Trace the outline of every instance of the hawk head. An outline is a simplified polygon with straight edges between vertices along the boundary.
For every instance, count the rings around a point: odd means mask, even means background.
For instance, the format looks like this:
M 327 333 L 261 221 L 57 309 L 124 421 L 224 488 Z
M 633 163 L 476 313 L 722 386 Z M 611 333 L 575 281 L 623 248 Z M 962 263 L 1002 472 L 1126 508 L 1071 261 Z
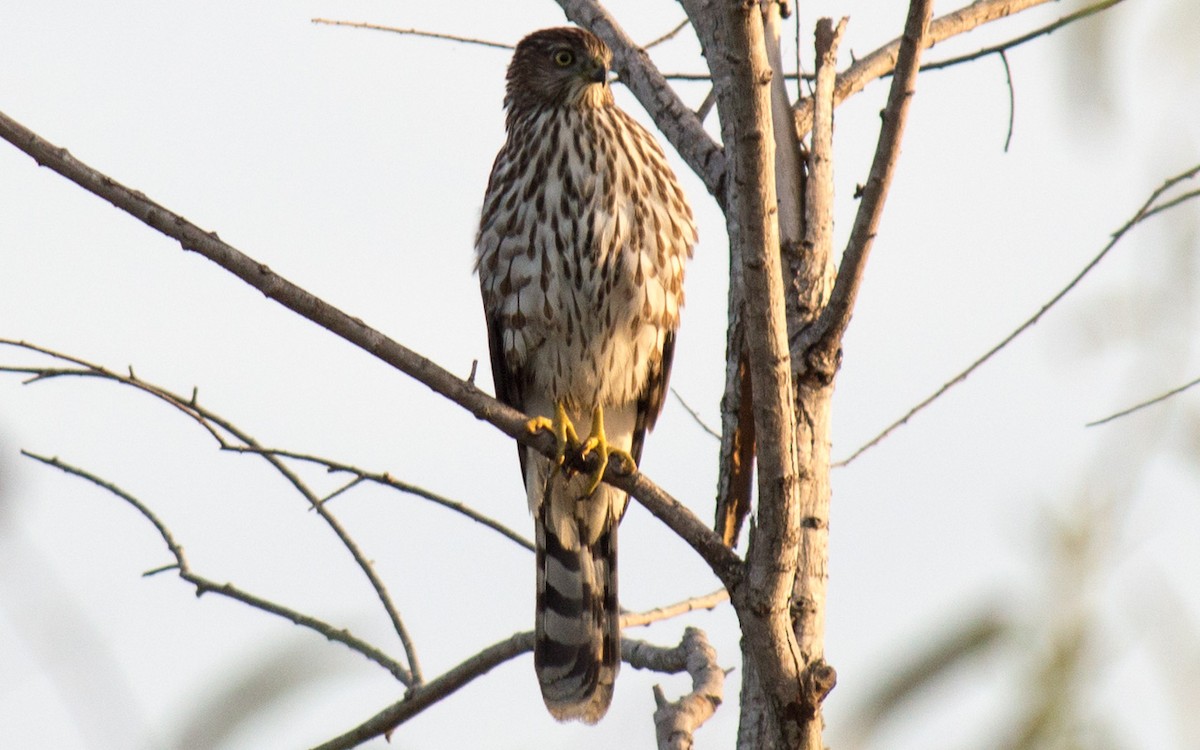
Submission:
M 598 37 L 586 30 L 573 27 L 559 27 L 534 32 L 519 41 L 508 69 L 505 106 L 510 112 L 569 106 L 602 106 L 613 102 L 607 79 L 612 57 L 610 50 Z

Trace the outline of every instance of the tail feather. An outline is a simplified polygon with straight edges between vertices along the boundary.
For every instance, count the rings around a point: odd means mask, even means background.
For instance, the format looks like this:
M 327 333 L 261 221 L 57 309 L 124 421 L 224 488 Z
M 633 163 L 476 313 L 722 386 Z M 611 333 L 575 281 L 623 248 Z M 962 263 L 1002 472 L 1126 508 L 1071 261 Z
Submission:
M 604 716 L 610 703 L 620 662 L 619 611 L 617 593 L 617 516 L 607 512 L 599 530 L 587 527 L 586 513 L 566 521 L 552 509 L 561 507 L 561 499 L 549 496 L 567 485 L 556 477 L 545 483 L 546 493 L 535 514 L 537 558 L 537 590 L 534 663 L 544 700 L 551 714 L 561 721 L 576 719 L 592 724 Z M 578 504 L 610 503 L 613 490 L 604 486 Z

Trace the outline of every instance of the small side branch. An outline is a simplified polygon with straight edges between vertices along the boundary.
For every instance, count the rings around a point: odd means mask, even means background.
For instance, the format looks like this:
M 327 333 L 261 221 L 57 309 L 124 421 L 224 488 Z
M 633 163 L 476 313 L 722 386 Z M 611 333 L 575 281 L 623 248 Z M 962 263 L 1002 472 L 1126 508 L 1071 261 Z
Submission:
M 950 37 L 970 31 L 982 25 L 1044 3 L 1050 0 L 977 0 L 967 6 L 931 21 L 923 43 L 926 48 Z M 869 82 L 892 73 L 898 63 L 902 38 L 894 40 L 857 61 L 838 76 L 834 94 L 835 106 L 864 88 Z M 795 121 L 798 137 L 803 138 L 811 130 L 813 118 L 813 99 L 805 98 L 796 103 Z
M 311 22 L 315 24 L 346 27 L 382 31 L 402 35 L 415 36 L 462 43 L 498 49 L 513 50 L 513 45 L 494 41 L 443 33 L 427 31 L 411 28 L 402 28 L 363 22 L 357 22 L 327 19 L 323 18 L 314 18 Z
M 497 666 L 533 649 L 534 635 L 532 630 L 515 634 L 486 648 L 434 679 L 407 691 L 403 699 L 387 707 L 359 725 L 341 735 L 317 746 L 312 750 L 347 750 L 378 736 L 388 736 L 398 727 L 430 706 L 445 698 Z M 663 649 L 638 640 L 622 638 L 622 659 L 632 667 L 670 673 L 676 673 L 689 668 L 687 653 L 679 648 Z
M 1002 54 L 1018 46 L 1042 36 L 1048 35 L 1074 22 L 1108 9 L 1125 0 L 1102 0 L 1058 19 L 1051 23 L 1027 33 L 1001 43 L 983 48 L 974 52 L 942 60 L 929 62 L 921 66 L 922 72 L 942 69 L 979 59 L 991 54 Z
M 153 525 L 175 560 L 174 564 L 157 568 L 149 574 L 175 569 L 181 579 L 195 586 L 197 597 L 210 592 L 239 601 L 252 607 L 283 618 L 320 634 L 329 640 L 341 643 L 388 670 L 399 681 L 407 686 L 413 684 L 413 677 L 410 671 L 378 649 L 350 634 L 348 630 L 337 628 L 322 621 L 249 593 L 229 583 L 219 583 L 195 573 L 190 567 L 182 547 L 162 520 L 146 505 L 125 490 L 85 470 L 62 461 L 55 457 L 47 457 L 23 450 L 23 455 L 71 475 L 85 479 L 128 503 Z
M 693 736 L 696 730 L 711 717 L 722 702 L 725 672 L 717 663 L 717 656 L 701 630 L 688 627 L 678 649 L 684 652 L 687 671 L 692 679 L 692 691 L 674 702 L 668 702 L 661 687 L 657 685 L 653 688 L 657 708 L 654 714 L 658 750 L 690 750 L 693 746 Z
M 477 511 L 465 504 L 413 484 L 397 479 L 387 472 L 372 472 L 353 465 L 318 456 L 286 450 L 247 446 L 227 445 L 222 448 L 233 452 L 267 455 L 315 464 L 331 472 L 347 473 L 354 476 L 350 483 L 320 500 L 322 506 L 352 487 L 364 482 L 374 483 L 425 499 L 495 531 L 529 551 L 534 551 L 533 543 L 522 535 L 496 520 Z
M 534 641 L 533 631 L 528 631 L 517 634 L 486 648 L 438 677 L 408 691 L 403 699 L 389 706 L 351 730 L 317 746 L 312 750 L 344 750 L 355 747 L 375 737 L 389 734 L 399 726 L 433 704 L 452 694 L 475 679 L 503 663 L 532 650 Z
M 1103 418 L 1087 423 L 1085 427 L 1092 427 L 1102 425 L 1120 418 L 1124 417 L 1173 397 L 1200 384 L 1200 377 L 1180 386 L 1172 389 L 1160 395 L 1127 408 Z
M 71 376 L 100 378 L 127 385 L 154 396 L 182 411 L 202 426 L 222 448 L 231 448 L 226 436 L 231 436 L 259 455 L 300 493 L 337 537 L 359 567 L 375 592 L 403 646 L 409 661 L 409 669 L 415 682 L 421 682 L 421 673 L 414 644 L 391 596 L 369 560 L 343 525 L 323 504 L 320 499 L 302 479 L 277 457 L 265 452 L 252 436 L 199 404 L 195 393 L 188 399 L 136 377 L 131 367 L 128 375 L 117 373 L 90 362 L 25 342 L 0 339 L 0 344 L 26 349 L 74 364 L 78 368 L 14 368 L 0 367 L 0 371 L 12 370 L 31 373 L 30 383 L 50 378 Z
M 915 89 L 921 51 L 927 46 L 933 0 L 913 0 L 910 5 L 875 154 L 847 246 L 844 252 L 830 300 L 817 323 L 798 338 L 799 354 L 793 349 L 793 359 L 803 358 L 816 367 L 835 367 L 837 351 L 851 315 L 867 262 L 878 228 L 884 204 L 895 172 L 908 111 Z M 822 376 L 832 378 L 833 372 L 822 372 Z
M 700 609 L 711 610 L 720 604 L 729 600 L 729 593 L 723 588 L 706 595 L 692 598 L 671 605 L 660 607 L 640 613 L 626 613 L 621 616 L 621 625 L 623 629 L 648 625 L 652 623 L 668 619 Z
M 889 425 L 869 441 L 858 448 L 846 458 L 834 465 L 839 467 L 848 465 L 868 450 L 881 442 L 893 432 L 935 401 L 951 388 L 960 383 L 1014 340 L 1034 325 L 1084 279 L 1109 253 L 1128 232 L 1149 218 L 1200 196 L 1200 190 L 1193 190 L 1160 202 L 1162 196 L 1177 185 L 1200 174 L 1200 165 L 1196 165 L 1166 181 L 1151 193 L 1149 197 L 1132 217 L 1112 235 L 1108 243 L 1061 289 L 1035 313 L 998 343 L 926 398 L 911 408 L 901 417 Z

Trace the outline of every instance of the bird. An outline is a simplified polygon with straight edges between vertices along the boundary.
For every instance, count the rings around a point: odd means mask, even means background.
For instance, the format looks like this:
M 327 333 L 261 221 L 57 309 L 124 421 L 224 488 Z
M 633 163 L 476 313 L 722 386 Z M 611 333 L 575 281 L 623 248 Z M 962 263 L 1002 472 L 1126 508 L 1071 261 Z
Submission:
M 684 269 L 698 239 L 692 211 L 660 145 L 648 131 L 615 104 L 610 79 L 612 52 L 595 34 L 576 26 L 535 30 L 517 44 L 507 70 L 504 102 L 506 138 L 494 161 L 483 200 L 475 250 L 497 399 L 529 416 L 528 431 L 553 433 L 556 449 L 554 459 L 518 444 L 519 464 L 535 529 L 536 577 L 534 664 L 543 700 L 553 718 L 595 724 L 608 711 L 620 662 L 620 614 L 617 592 L 617 529 L 628 503 L 627 493 L 600 481 L 609 463 L 626 472 L 635 472 L 646 436 L 661 412 L 668 385 L 683 300 Z

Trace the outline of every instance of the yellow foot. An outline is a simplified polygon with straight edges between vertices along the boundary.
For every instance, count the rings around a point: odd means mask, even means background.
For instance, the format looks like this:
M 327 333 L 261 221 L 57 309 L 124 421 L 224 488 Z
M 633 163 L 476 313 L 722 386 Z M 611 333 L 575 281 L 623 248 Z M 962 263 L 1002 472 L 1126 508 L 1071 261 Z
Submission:
M 531 433 L 536 433 L 543 430 L 551 432 L 554 436 L 556 441 L 555 461 L 556 471 L 561 467 L 568 449 L 576 450 L 579 446 L 579 439 L 575 429 L 562 404 L 558 402 L 555 407 L 555 416 L 554 420 L 539 416 L 531 419 L 526 423 L 526 429 Z
M 604 428 L 603 406 L 597 405 L 594 410 L 591 433 L 580 449 L 580 456 L 585 459 L 592 452 L 597 453 L 600 460 L 597 468 L 589 475 L 590 481 L 584 497 L 590 496 L 598 487 L 610 460 L 615 459 L 621 463 L 620 470 L 625 473 L 633 473 L 636 469 L 636 462 L 628 452 L 619 448 L 610 447 L 607 441 Z

